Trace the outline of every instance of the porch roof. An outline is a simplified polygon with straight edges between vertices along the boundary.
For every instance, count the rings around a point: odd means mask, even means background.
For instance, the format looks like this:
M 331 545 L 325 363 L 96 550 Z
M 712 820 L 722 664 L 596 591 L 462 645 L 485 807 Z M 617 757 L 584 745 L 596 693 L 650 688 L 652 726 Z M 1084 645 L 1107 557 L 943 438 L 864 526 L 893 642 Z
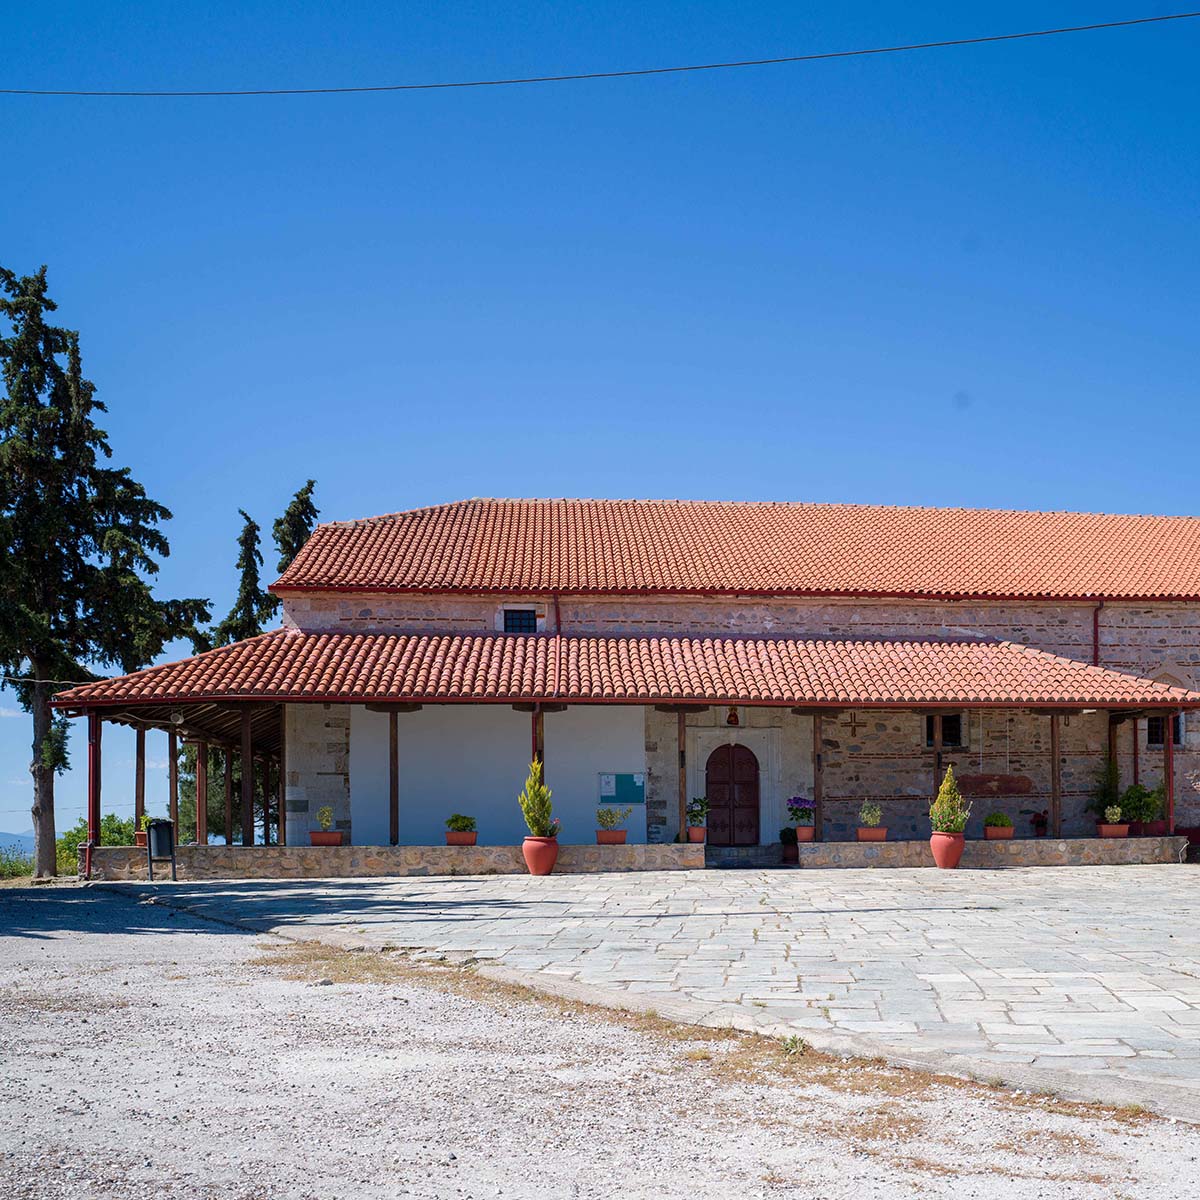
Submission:
M 961 639 L 885 640 L 560 635 L 307 633 L 278 630 L 190 658 L 59 692 L 54 706 L 74 710 L 235 702 L 546 702 L 647 704 L 692 702 L 810 707 L 910 708 L 923 706 L 1200 709 L 1200 693 L 1061 657 L 1011 642 Z

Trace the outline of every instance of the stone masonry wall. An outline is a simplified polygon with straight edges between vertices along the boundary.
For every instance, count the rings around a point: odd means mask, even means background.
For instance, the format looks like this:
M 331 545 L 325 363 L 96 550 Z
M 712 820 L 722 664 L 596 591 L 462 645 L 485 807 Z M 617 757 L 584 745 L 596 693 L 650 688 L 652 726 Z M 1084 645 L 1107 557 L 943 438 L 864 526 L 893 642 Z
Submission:
M 334 817 L 333 829 L 341 830 L 349 841 L 351 833 L 349 758 L 350 707 L 342 705 L 322 704 L 290 704 L 285 706 L 287 839 L 293 846 L 306 842 L 308 831 L 319 829 L 317 811 L 325 805 L 332 806 Z

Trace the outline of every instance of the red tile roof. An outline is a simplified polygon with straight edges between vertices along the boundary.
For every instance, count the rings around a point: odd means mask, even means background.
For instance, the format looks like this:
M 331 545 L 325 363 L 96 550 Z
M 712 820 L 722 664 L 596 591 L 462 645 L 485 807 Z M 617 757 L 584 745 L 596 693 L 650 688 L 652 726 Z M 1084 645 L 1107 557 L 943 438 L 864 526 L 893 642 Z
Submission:
M 850 504 L 740 503 L 671 500 L 466 500 L 452 504 L 318 527 L 275 588 L 525 593 L 742 593 L 968 597 L 1158 599 L 1200 599 L 1200 518 L 1115 516 L 1091 513 L 1021 512 L 956 508 L 903 508 Z
M 55 704 L 68 707 L 208 702 L 240 699 L 350 701 L 497 701 L 646 702 L 696 701 L 793 705 L 910 706 L 922 704 L 1108 707 L 1200 707 L 1200 695 L 1007 642 L 947 640 L 884 641 L 517 635 L 306 634 L 282 629 L 178 662 L 60 692 Z

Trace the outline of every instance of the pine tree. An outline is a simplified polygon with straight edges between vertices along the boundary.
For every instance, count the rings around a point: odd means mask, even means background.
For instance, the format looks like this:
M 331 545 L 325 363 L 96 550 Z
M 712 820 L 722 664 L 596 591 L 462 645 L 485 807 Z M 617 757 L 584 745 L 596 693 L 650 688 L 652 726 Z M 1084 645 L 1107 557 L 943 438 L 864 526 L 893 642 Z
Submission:
M 932 827 L 935 831 L 947 833 L 961 833 L 965 830 L 971 807 L 965 800 L 958 785 L 952 766 L 948 766 L 936 797 L 931 806 L 929 813 Z
M 278 571 L 282 574 L 291 564 L 310 535 L 319 516 L 319 511 L 314 504 L 312 498 L 315 487 L 315 480 L 309 479 L 295 495 L 282 516 L 275 521 L 273 527 L 273 537 L 279 552 Z
M 228 615 L 210 631 L 206 639 L 209 646 L 221 646 L 261 634 L 275 610 L 274 598 L 261 586 L 260 571 L 263 561 L 260 549 L 260 526 L 243 510 L 238 510 L 244 525 L 238 539 L 239 554 L 235 564 L 240 574 L 237 597 Z
M 55 874 L 54 776 L 66 768 L 66 726 L 48 707 L 53 693 L 69 682 L 93 679 L 92 666 L 137 670 L 151 662 L 171 639 L 194 634 L 196 623 L 210 618 L 206 600 L 155 600 L 149 583 L 170 548 L 160 527 L 172 514 L 149 497 L 128 471 L 103 465 L 112 456 L 106 433 L 95 424 L 95 413 L 107 411 L 82 373 L 79 334 L 46 322 L 57 306 L 48 296 L 46 268 L 24 278 L 0 267 L 0 312 L 10 331 L 0 338 L 0 359 L 5 387 L 0 403 L 0 669 L 23 680 L 15 688 L 33 723 L 32 763 L 35 872 L 41 877 Z

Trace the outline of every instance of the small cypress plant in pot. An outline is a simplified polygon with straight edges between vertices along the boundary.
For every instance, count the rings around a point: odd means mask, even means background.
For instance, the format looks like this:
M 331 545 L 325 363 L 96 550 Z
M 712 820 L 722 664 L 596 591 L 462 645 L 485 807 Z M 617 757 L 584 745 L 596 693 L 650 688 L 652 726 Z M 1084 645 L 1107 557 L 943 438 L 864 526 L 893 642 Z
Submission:
M 947 768 L 943 781 L 929 811 L 932 828 L 930 846 L 936 865 L 943 869 L 952 869 L 958 866 L 964 850 L 964 832 L 970 812 L 970 805 L 963 797 L 956 781 L 952 766 Z
M 687 829 L 687 841 L 695 843 L 704 843 L 706 834 L 706 821 L 709 808 L 709 803 L 706 796 L 695 797 L 688 803 L 686 811 Z
M 320 830 L 309 832 L 310 844 L 314 846 L 341 846 L 343 839 L 342 831 L 332 829 L 333 819 L 333 808 L 327 805 L 319 808 L 316 815 Z
M 632 807 L 621 809 L 609 807 L 601 807 L 596 810 L 596 815 L 598 827 L 596 833 L 597 844 L 604 845 L 626 844 L 627 830 L 620 827 L 628 818 L 632 812 Z
M 864 842 L 886 841 L 888 829 L 881 824 L 883 813 L 880 805 L 869 801 L 863 803 L 858 814 L 859 824 L 856 831 L 857 841 Z
M 1014 835 L 1014 825 L 1012 819 L 1006 814 L 997 810 L 990 813 L 984 818 L 984 834 L 986 840 L 1000 840 L 1011 839 Z
M 560 825 L 559 819 L 552 816 L 551 791 L 544 784 L 542 763 L 536 758 L 530 765 L 525 787 L 517 798 L 530 834 L 523 840 L 522 851 L 530 875 L 547 875 L 551 873 L 558 857 L 557 837 Z
M 477 839 L 477 824 L 475 818 L 462 814 L 455 813 L 446 819 L 446 845 L 475 846 Z

